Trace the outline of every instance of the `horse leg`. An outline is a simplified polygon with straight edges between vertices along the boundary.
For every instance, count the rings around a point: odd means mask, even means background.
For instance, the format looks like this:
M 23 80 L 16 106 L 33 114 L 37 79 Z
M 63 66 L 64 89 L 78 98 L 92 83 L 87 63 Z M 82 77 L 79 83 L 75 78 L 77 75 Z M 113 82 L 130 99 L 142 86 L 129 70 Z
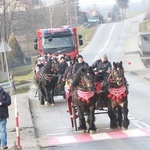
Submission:
M 51 93 L 50 91 L 51 96 L 51 100 L 52 104 L 55 104 L 54 97 L 54 89 L 52 89 Z
M 119 128 L 122 128 L 122 107 L 120 106 L 118 106 L 117 113 L 117 124 Z
M 117 128 L 117 123 L 116 119 L 115 110 L 114 110 L 110 107 L 108 107 L 108 115 L 110 118 L 110 129 L 117 129 L 118 127 Z
M 44 87 L 45 95 L 46 95 L 45 104 L 47 106 L 51 105 L 51 102 L 50 91 L 46 89 L 48 88 Z
M 81 107 L 77 105 L 78 114 L 79 118 L 79 128 L 77 129 L 81 130 L 81 132 L 85 133 L 87 128 L 86 125 L 84 114 L 84 113 Z
M 123 113 L 123 127 L 124 129 L 128 129 L 129 123 L 130 123 L 128 117 L 128 102 L 125 102 L 123 105 L 122 111 Z
M 88 120 L 89 124 L 88 132 L 91 133 L 91 134 L 96 132 L 96 128 L 94 123 L 95 121 L 95 117 L 94 113 L 95 109 L 95 104 L 93 107 L 92 105 L 89 109 L 89 113 L 88 118 L 89 122 Z

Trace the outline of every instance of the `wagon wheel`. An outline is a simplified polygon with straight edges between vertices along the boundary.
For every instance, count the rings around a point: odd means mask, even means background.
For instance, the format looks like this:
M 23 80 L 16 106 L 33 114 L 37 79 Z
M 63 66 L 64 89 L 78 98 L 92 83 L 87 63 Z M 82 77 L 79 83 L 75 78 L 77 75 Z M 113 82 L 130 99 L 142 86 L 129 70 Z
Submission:
M 39 91 L 39 100 L 41 105 L 44 105 L 44 96 L 42 94 L 40 90 Z
M 71 103 L 71 107 L 72 113 L 71 117 L 72 127 L 74 127 L 75 131 L 77 131 L 77 120 L 76 120 L 78 116 L 77 113 L 76 105 L 72 102 Z
M 66 98 L 68 107 L 67 113 L 68 111 L 70 115 L 71 123 L 72 127 L 74 127 L 73 124 L 72 114 L 72 110 L 71 106 L 72 100 L 70 96 L 67 100 Z

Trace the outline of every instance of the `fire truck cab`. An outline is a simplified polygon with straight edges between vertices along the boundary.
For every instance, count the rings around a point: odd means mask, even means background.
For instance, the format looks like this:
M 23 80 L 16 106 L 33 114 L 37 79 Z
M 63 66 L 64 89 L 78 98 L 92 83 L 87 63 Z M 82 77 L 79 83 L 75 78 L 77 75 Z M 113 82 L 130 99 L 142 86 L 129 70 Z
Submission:
M 81 45 L 83 45 L 82 36 L 77 34 L 77 28 L 75 27 L 65 26 L 61 26 L 63 27 L 57 28 L 39 29 L 37 32 L 36 38 L 34 41 L 34 49 L 36 49 L 37 50 L 39 55 L 44 56 L 48 53 L 50 53 L 53 55 L 62 54 L 66 54 L 66 55 L 70 56 L 71 59 L 74 59 L 79 52 L 78 47 Z

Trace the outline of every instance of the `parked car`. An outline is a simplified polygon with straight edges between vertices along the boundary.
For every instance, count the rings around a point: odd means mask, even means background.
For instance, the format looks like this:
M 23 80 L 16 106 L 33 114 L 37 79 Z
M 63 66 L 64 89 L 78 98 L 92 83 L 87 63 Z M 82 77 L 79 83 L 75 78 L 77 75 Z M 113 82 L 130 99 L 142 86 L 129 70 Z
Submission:
M 92 17 L 88 19 L 88 22 L 91 23 L 100 23 L 100 22 L 99 18 L 95 17 Z

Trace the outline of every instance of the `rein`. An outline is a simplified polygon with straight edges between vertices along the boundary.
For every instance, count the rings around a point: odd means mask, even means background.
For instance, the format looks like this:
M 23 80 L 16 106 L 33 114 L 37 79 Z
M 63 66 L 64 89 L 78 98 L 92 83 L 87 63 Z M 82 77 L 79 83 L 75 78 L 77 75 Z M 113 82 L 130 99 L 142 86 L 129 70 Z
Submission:
M 48 74 L 44 73 L 43 75 L 44 79 L 49 81 L 50 82 L 52 78 L 56 76 L 57 75 L 52 74 Z

